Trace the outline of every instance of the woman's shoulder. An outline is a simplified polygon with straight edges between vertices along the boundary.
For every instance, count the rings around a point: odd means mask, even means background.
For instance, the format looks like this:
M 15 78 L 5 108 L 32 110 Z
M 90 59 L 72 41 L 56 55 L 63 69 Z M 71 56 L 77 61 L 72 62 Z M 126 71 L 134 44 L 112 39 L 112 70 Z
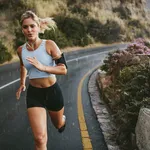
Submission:
M 22 51 L 24 45 L 22 45 L 17 48 L 17 53 L 20 55 Z
M 52 40 L 46 40 L 46 44 L 52 46 L 52 45 L 56 45 L 56 43 Z
M 51 54 L 51 52 L 57 49 L 58 49 L 58 47 L 56 43 L 52 40 L 46 40 L 46 49 L 49 54 Z
M 22 46 L 19 46 L 17 49 L 17 53 L 21 53 L 22 49 Z

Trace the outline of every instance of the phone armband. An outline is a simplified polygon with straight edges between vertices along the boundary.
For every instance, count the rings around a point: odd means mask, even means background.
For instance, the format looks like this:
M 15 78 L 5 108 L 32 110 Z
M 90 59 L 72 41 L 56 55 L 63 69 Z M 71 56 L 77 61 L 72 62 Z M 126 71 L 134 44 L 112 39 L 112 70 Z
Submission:
M 62 53 L 60 58 L 55 60 L 56 65 L 57 64 L 61 63 L 65 65 L 66 67 L 67 68 L 68 68 L 65 58 L 63 53 Z

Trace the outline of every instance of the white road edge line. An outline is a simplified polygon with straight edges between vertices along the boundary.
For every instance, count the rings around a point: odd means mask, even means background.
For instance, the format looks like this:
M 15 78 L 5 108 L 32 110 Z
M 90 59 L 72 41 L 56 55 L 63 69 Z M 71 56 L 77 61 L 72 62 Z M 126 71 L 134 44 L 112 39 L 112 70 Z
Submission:
M 0 90 L 16 82 L 20 81 L 20 77 L 19 79 L 17 79 L 11 82 L 0 87 Z M 28 75 L 27 76 L 28 78 Z
M 75 58 L 67 61 L 68 62 L 76 61 L 81 59 L 95 55 L 101 54 L 105 54 L 112 51 L 116 51 L 113 49 L 113 50 L 101 52 L 94 54 L 90 55 L 92 54 L 84 56 Z
M 5 84 L 5 85 L 0 87 L 0 90 L 16 82 L 20 80 L 20 78 L 18 79 L 13 81 L 7 84 Z

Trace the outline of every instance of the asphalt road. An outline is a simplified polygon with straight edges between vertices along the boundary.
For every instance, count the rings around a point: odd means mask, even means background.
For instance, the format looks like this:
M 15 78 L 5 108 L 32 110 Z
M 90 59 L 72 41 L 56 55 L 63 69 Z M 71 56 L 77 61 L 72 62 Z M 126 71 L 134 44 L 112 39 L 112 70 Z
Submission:
M 63 92 L 64 97 L 65 101 L 65 114 L 67 118 L 67 123 L 66 130 L 61 134 L 59 134 L 52 124 L 48 116 L 48 150 L 82 150 L 83 148 L 80 131 L 79 124 L 77 108 L 77 101 L 78 87 L 81 80 L 86 73 L 90 70 L 96 66 L 100 65 L 105 57 L 107 55 L 108 51 L 117 49 L 119 47 L 125 47 L 125 45 L 116 45 L 103 48 L 99 48 L 83 50 L 76 52 L 71 52 L 66 54 L 66 56 L 68 67 L 68 74 L 65 76 L 58 76 L 58 82 Z M 21 100 L 19 101 L 16 100 L 15 95 L 16 91 L 19 86 L 19 80 L 18 82 L 19 74 L 19 63 L 12 63 L 14 64 L 7 65 L 0 67 L 0 150 L 33 150 L 34 146 L 32 132 L 28 120 L 26 110 L 26 105 L 25 100 L 26 92 L 23 92 L 21 96 Z M 86 78 L 83 83 L 82 93 L 82 97 L 83 109 L 88 130 L 92 144 L 93 150 L 107 150 L 107 148 L 97 120 L 94 112 L 91 105 L 87 90 L 87 84 L 90 73 Z M 28 78 L 27 80 L 27 86 L 28 84 Z
M 149 9 L 150 9 L 150 0 L 146 0 L 146 8 Z

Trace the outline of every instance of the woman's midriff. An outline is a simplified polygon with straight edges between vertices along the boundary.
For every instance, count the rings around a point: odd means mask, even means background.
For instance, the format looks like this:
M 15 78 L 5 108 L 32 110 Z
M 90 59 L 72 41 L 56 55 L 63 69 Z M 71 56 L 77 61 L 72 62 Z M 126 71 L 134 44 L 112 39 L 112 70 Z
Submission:
M 30 79 L 29 82 L 32 86 L 40 88 L 44 88 L 52 86 L 56 81 L 57 80 L 55 76 L 52 77 L 44 78 Z

